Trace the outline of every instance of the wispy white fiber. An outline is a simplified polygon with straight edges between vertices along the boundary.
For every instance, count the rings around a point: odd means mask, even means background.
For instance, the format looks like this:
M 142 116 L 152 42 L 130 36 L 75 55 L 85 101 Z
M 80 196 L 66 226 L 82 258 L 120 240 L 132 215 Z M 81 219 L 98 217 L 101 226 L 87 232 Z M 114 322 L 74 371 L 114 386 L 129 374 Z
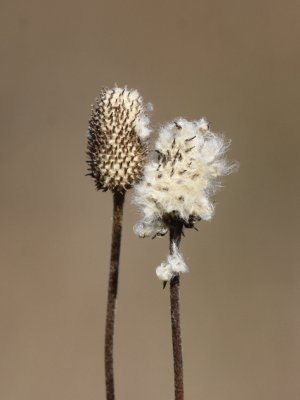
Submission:
M 134 231 L 136 235 L 142 238 L 147 237 L 151 237 L 153 238 L 157 236 L 164 236 L 167 232 L 167 227 L 163 224 L 161 220 L 157 219 L 158 220 L 152 220 L 147 223 L 145 220 L 138 223 L 134 226 Z
M 174 254 L 169 255 L 166 262 L 162 262 L 161 265 L 156 268 L 156 274 L 159 279 L 163 281 L 170 281 L 174 276 L 179 274 L 180 273 L 184 273 L 188 271 L 188 268 L 184 260 L 175 243 L 173 243 L 172 246 L 172 253 Z
M 150 135 L 152 130 L 150 129 L 149 124 L 150 123 L 149 118 L 146 114 L 140 114 L 142 115 L 138 116 L 135 122 L 135 131 L 138 136 L 143 140 L 147 139 Z
M 166 262 L 162 262 L 161 265 L 156 268 L 156 274 L 158 278 L 159 279 L 165 282 L 170 281 L 174 275 L 171 268 L 170 264 L 169 264 Z

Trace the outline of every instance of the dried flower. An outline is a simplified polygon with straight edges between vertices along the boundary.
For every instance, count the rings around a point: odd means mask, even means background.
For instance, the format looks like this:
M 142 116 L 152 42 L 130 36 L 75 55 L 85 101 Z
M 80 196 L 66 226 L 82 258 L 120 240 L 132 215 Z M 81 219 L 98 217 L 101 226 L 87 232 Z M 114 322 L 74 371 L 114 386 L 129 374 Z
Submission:
M 141 179 L 143 169 L 148 152 L 147 144 L 146 140 L 151 132 L 148 126 L 149 122 L 146 111 L 150 109 L 150 104 L 144 107 L 142 98 L 136 90 L 131 90 L 116 87 L 112 89 L 103 88 L 92 109 L 91 117 L 89 122 L 88 135 L 88 166 L 89 174 L 95 181 L 97 189 L 105 191 L 109 190 L 114 191 L 121 191 L 126 190 Z
M 236 163 L 228 163 L 223 156 L 230 144 L 223 136 L 212 133 L 206 120 L 202 118 L 198 121 L 188 121 L 184 119 L 179 119 L 175 122 L 166 124 L 160 130 L 156 146 L 157 159 L 150 162 L 146 165 L 143 179 L 136 187 L 135 201 L 140 207 L 143 213 L 143 218 L 134 228 L 136 234 L 141 237 L 164 235 L 175 221 L 180 221 L 184 227 L 190 228 L 194 227 L 195 222 L 201 220 L 208 220 L 212 218 L 215 209 L 210 197 L 220 186 L 219 178 L 232 172 L 237 167 Z M 168 256 L 168 261 L 160 265 L 156 271 L 159 278 L 163 280 L 170 280 L 174 275 L 187 270 L 186 266 L 178 250 L 173 248 L 174 255 Z

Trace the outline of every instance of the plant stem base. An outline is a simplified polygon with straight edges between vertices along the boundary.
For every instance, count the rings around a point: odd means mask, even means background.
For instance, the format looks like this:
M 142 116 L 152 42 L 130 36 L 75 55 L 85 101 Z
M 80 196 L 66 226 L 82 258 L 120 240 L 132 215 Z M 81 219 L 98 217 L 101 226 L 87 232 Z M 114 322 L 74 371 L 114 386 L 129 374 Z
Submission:
M 170 282 L 170 297 L 171 315 L 172 337 L 173 351 L 174 373 L 175 396 L 175 400 L 184 400 L 183 366 L 182 345 L 181 337 L 180 314 L 180 294 L 179 290 L 180 286 L 180 278 L 177 274 Z M 170 227 L 170 254 L 174 253 L 173 252 L 173 244 L 174 242 L 178 248 L 180 243 L 182 234 L 183 224 L 179 221 L 173 223 Z
M 111 254 L 109 275 L 106 320 L 105 335 L 105 368 L 106 390 L 106 400 L 115 400 L 114 378 L 113 361 L 113 344 L 114 336 L 115 314 L 118 286 L 119 265 L 121 240 L 122 226 L 123 208 L 125 197 L 125 192 L 115 192 L 113 195 L 113 226 L 112 233 Z

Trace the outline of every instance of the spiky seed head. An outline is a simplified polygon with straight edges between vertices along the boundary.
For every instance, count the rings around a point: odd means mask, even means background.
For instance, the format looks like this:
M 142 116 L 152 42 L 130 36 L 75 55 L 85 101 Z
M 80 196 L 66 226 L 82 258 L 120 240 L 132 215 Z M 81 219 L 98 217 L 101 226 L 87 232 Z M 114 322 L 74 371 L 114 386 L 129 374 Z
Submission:
M 98 190 L 124 191 L 128 189 L 141 179 L 148 152 L 147 139 L 151 131 L 148 126 L 149 122 L 146 111 L 150 109 L 151 105 L 144 106 L 143 101 L 137 90 L 130 90 L 116 87 L 111 89 L 107 88 L 103 88 L 100 92 L 100 94 L 92 108 L 88 131 L 88 166 L 89 174 L 94 180 Z

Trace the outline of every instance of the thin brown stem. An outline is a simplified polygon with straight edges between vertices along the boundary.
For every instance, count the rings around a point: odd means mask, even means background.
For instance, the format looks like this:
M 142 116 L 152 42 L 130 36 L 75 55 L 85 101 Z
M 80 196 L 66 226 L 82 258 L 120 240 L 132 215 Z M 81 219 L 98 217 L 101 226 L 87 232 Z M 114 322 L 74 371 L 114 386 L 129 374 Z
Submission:
M 114 337 L 115 315 L 116 304 L 118 285 L 119 264 L 122 226 L 123 207 L 125 196 L 125 192 L 115 192 L 113 195 L 113 222 L 112 233 L 111 254 L 109 275 L 107 305 L 106 323 L 105 334 L 105 367 L 106 389 L 106 400 L 115 400 L 114 378 L 113 361 L 113 343 Z
M 180 314 L 180 295 L 179 291 L 180 283 L 180 278 L 178 274 L 170 282 L 170 293 L 171 315 L 172 336 L 173 350 L 174 375 L 175 395 L 175 400 L 184 400 L 183 366 L 182 345 L 181 337 Z M 181 239 L 183 224 L 179 221 L 175 221 L 170 227 L 170 254 L 173 254 L 173 242 L 178 248 L 180 243 Z

